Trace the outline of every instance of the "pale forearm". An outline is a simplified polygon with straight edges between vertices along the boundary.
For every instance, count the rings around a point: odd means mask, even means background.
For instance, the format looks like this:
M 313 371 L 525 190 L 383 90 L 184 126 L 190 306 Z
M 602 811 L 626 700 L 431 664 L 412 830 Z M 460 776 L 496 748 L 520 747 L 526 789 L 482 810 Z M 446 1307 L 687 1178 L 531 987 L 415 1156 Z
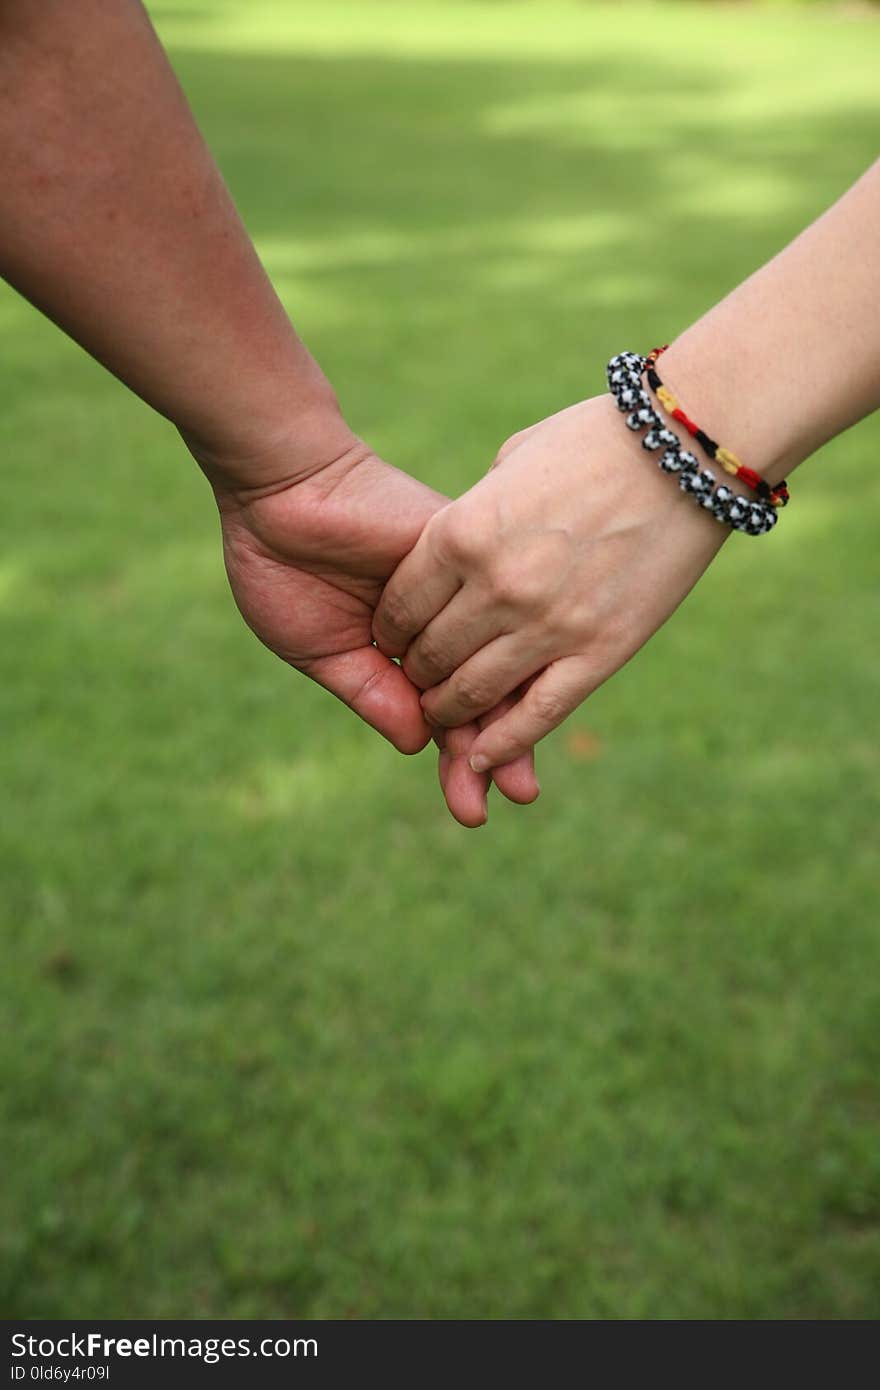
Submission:
M 661 376 L 689 414 L 712 435 L 773 484 L 829 440 L 880 406 L 880 166 L 878 162 L 831 208 L 790 245 L 673 342 L 661 361 Z
M 5 0 L 0 6 L 0 269 L 9 281 L 183 432 L 205 456 L 253 458 L 253 482 L 260 484 L 259 455 L 284 435 L 291 467 L 296 467 L 296 441 L 289 438 L 292 419 L 300 422 L 304 457 L 336 416 L 334 396 L 319 369 L 297 338 L 252 246 L 145 13 L 137 0 Z M 335 440 L 316 443 L 333 451 Z

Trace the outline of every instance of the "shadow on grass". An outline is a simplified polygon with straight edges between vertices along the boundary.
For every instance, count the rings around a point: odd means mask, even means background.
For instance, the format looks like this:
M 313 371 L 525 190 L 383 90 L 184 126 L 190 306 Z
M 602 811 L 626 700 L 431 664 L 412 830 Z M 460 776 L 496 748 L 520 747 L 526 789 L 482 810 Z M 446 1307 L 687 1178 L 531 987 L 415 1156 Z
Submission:
M 833 109 L 806 110 L 798 99 L 749 115 L 749 82 L 733 73 L 707 72 L 702 53 L 651 63 L 636 47 L 631 58 L 485 60 L 279 54 L 174 48 L 171 54 L 262 255 L 295 321 L 341 391 L 358 429 L 442 491 L 459 491 L 485 466 L 506 434 L 601 386 L 601 364 L 622 342 L 672 336 L 788 241 L 868 166 L 876 150 L 877 103 L 842 94 Z M 448 465 L 432 461 L 431 414 L 417 403 L 427 394 L 443 398 L 468 427 L 474 453 Z M 481 382 L 498 401 L 497 413 L 468 391 L 465 364 L 469 344 L 479 345 Z M 374 384 L 380 372 L 396 385 L 400 431 L 382 434 L 389 414 Z
M 736 78 L 707 75 L 700 61 L 650 68 L 617 59 L 563 63 L 300 57 L 173 50 L 172 57 L 255 235 L 319 237 L 329 241 L 354 229 L 392 228 L 398 237 L 465 229 L 494 231 L 503 222 L 612 213 L 631 222 L 623 247 L 668 235 L 676 246 L 685 232 L 691 249 L 709 231 L 721 236 L 780 221 L 795 228 L 822 206 L 826 177 L 843 190 L 876 154 L 878 103 L 840 103 L 833 112 L 804 110 L 799 105 L 767 116 L 725 115 L 726 98 L 737 91 Z
M 444 325 L 466 330 L 473 316 L 497 313 L 497 342 L 511 336 L 521 360 L 531 345 L 543 371 L 554 346 L 542 337 L 554 311 L 557 325 L 577 320 L 582 339 L 601 326 L 600 361 L 606 322 L 662 324 L 669 337 L 781 247 L 865 169 L 876 153 L 878 104 L 842 98 L 834 109 L 804 110 L 800 102 L 750 117 L 737 76 L 707 73 L 699 58 L 651 65 L 611 57 L 578 61 L 477 61 L 218 53 L 174 50 L 173 57 L 270 272 L 316 349 L 336 351 L 343 324 L 368 357 L 372 338 L 380 349 L 389 326 L 405 340 L 384 362 L 392 373 L 409 354 L 405 325 L 443 338 Z M 485 325 L 482 334 L 491 379 L 495 346 Z

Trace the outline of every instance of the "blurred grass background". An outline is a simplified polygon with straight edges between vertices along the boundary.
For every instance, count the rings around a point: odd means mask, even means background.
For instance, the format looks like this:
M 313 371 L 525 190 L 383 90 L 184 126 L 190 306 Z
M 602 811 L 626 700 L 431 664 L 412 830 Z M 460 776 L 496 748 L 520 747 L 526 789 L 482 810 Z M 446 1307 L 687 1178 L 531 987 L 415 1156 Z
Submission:
M 880 939 L 878 928 L 878 418 L 839 439 L 795 478 L 795 502 L 768 543 L 732 542 L 690 601 L 649 648 L 541 749 L 542 800 L 526 811 L 495 803 L 489 828 L 468 834 L 451 823 L 435 790 L 432 759 L 402 760 L 331 700 L 269 656 L 239 623 L 225 585 L 210 495 L 172 433 L 9 290 L 0 294 L 4 504 L 0 516 L 2 859 L 2 1312 L 8 1317 L 873 1317 L 880 1313 Z M 670 338 L 838 196 L 878 153 L 878 26 L 867 9 L 599 6 L 569 3 L 155 1 L 150 9 L 285 303 L 339 390 L 352 424 L 389 458 L 452 494 L 469 486 L 510 432 L 600 388 L 609 352 Z

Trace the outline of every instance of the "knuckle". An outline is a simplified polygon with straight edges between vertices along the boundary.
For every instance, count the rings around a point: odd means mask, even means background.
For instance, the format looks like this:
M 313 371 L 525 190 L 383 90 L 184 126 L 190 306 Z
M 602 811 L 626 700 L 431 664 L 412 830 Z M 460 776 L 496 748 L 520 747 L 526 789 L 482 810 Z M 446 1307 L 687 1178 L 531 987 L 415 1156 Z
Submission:
M 435 637 L 428 634 L 423 634 L 415 645 L 415 654 L 421 666 L 431 668 L 441 665 L 444 659 L 444 652 L 442 648 L 442 643 L 438 643 Z
M 443 669 L 444 663 L 443 653 L 433 640 L 423 635 L 412 645 L 407 653 L 404 665 L 407 675 L 421 675 L 431 677 Z
M 492 696 L 484 682 L 471 678 L 456 681 L 452 693 L 454 701 L 460 708 L 469 713 L 479 712 L 491 706 L 493 702 Z
M 522 612 L 533 610 L 544 605 L 547 599 L 547 586 L 546 577 L 537 566 L 518 561 L 505 563 L 496 568 L 491 578 L 491 588 L 493 600 L 498 604 Z
M 397 589 L 390 588 L 385 591 L 382 601 L 381 614 L 385 626 L 398 631 L 405 631 L 408 625 L 409 617 L 409 606 L 406 596 Z
M 561 693 L 553 690 L 539 690 L 534 693 L 532 702 L 534 714 L 542 725 L 554 725 L 560 723 L 567 713 L 567 705 Z
M 494 569 L 490 579 L 491 598 L 495 603 L 505 607 L 518 608 L 523 606 L 524 585 L 521 571 L 515 566 L 511 564 L 505 564 Z
M 532 609 L 547 601 L 548 589 L 546 576 L 536 568 L 527 566 L 522 569 L 517 578 L 518 605 L 522 608 Z
M 467 559 L 474 550 L 473 528 L 460 510 L 454 507 L 450 507 L 437 515 L 431 536 L 435 554 L 441 561 L 448 560 L 453 562 Z
M 578 649 L 592 642 L 597 627 L 593 612 L 580 605 L 572 605 L 559 614 L 557 625 L 559 637 L 574 648 Z
M 525 436 L 526 431 L 519 431 L 510 436 L 499 448 L 492 466 L 493 469 L 505 461 L 509 456 L 519 445 Z

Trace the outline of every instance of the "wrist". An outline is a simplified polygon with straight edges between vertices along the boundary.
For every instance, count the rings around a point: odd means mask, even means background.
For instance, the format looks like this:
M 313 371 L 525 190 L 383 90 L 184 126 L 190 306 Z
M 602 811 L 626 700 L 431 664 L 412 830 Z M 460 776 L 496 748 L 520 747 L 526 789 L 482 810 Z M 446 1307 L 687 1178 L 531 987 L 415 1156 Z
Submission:
M 355 450 L 359 443 L 344 418 L 332 389 L 324 381 L 323 388 L 290 397 L 276 409 L 254 412 L 240 425 L 230 428 L 225 437 L 219 433 L 208 438 L 180 428 L 181 437 L 216 492 L 246 500 L 280 491 L 311 476 Z
M 732 344 L 720 351 L 702 322 L 674 341 L 662 356 L 660 368 L 664 384 L 705 431 L 773 487 L 784 479 L 812 452 L 808 441 L 799 436 L 798 422 L 804 413 L 799 408 L 800 391 L 788 370 L 771 371 L 748 349 L 738 351 Z M 730 485 L 731 479 L 720 476 L 718 480 Z
M 729 527 L 719 524 L 710 511 L 698 505 L 680 489 L 677 475 L 664 473 L 656 466 L 656 456 L 642 448 L 641 436 L 628 429 L 612 395 L 607 393 L 591 402 L 597 409 L 596 430 L 604 432 L 607 443 L 604 453 L 614 468 L 624 468 L 631 481 L 629 504 L 632 510 L 631 518 L 652 526 L 666 527 L 678 546 L 706 554 L 705 564 L 715 555 L 730 535 Z

